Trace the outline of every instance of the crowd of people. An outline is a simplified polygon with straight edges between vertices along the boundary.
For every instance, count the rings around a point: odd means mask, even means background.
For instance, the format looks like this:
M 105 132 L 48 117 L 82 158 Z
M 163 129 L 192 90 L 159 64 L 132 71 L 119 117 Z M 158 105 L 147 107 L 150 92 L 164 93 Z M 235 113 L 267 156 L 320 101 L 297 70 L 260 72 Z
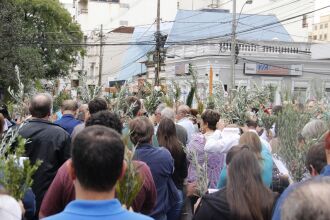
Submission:
M 279 183 L 277 178 L 279 169 L 272 152 L 278 145 L 276 124 L 271 131 L 274 135 L 269 135 L 262 131 L 254 117 L 247 120 L 244 126 L 223 123 L 219 112 L 208 108 L 196 119 L 194 110 L 185 105 L 172 108 L 163 103 L 158 106 L 153 114 L 148 116 L 143 106 L 143 101 L 135 97 L 128 97 L 124 100 L 129 108 L 125 109 L 125 114 L 130 116 L 129 121 L 113 111 L 104 98 L 96 98 L 85 104 L 72 100 L 63 101 L 60 112 L 52 114 L 52 96 L 42 93 L 32 97 L 29 106 L 30 116 L 19 125 L 11 118 L 7 108 L 3 106 L 0 110 L 0 136 L 13 129 L 18 129 L 19 134 L 28 141 L 25 147 L 25 154 L 33 164 L 41 160 L 41 165 L 33 176 L 33 185 L 19 202 L 13 199 L 4 188 L 0 186 L 0 219 L 24 219 L 28 220 L 43 219 L 56 220 L 77 219 L 81 220 L 94 219 L 129 220 L 150 219 L 163 220 L 210 219 L 272 220 L 330 219 L 330 176 L 330 135 L 327 131 L 328 127 L 322 120 L 311 120 L 301 132 L 301 137 L 297 137 L 297 142 L 302 138 L 312 138 L 325 133 L 321 140 L 309 147 L 305 160 L 306 168 L 311 176 L 300 182 L 291 183 L 290 177 L 283 174 Z M 128 165 L 125 159 L 125 150 L 133 153 L 133 165 L 142 180 L 142 185 L 129 210 L 116 197 L 116 185 L 124 176 Z M 198 165 L 206 165 L 207 184 L 209 189 L 201 195 L 197 192 L 199 181 Z M 282 106 L 274 106 L 272 115 L 282 110 Z M 122 138 L 129 135 L 129 142 L 125 143 Z

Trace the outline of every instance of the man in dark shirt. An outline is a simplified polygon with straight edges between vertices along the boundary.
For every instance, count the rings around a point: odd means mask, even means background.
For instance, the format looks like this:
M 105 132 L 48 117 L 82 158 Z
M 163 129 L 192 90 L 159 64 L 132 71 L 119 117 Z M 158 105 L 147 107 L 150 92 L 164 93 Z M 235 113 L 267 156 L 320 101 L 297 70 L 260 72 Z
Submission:
M 25 147 L 26 151 L 26 155 L 30 160 L 33 165 L 37 160 L 41 160 L 42 164 L 38 169 L 33 177 L 33 182 L 32 189 L 36 196 L 36 202 L 37 214 L 40 207 L 44 195 L 56 174 L 58 169 L 70 156 L 70 150 L 71 140 L 69 134 L 59 126 L 52 123 L 49 120 L 51 113 L 52 100 L 50 95 L 46 94 L 37 94 L 32 99 L 29 108 L 32 118 L 26 121 L 18 133 L 23 137 L 29 140 Z
M 138 117 L 132 120 L 129 124 L 130 134 L 130 138 L 133 144 L 137 147 L 135 151 L 134 158 L 135 160 L 139 160 L 145 162 L 150 168 L 156 186 L 157 192 L 157 200 L 156 205 L 153 211 L 150 216 L 156 219 L 166 219 L 167 215 L 173 206 L 179 200 L 179 196 L 175 185 L 172 179 L 172 175 L 174 170 L 174 161 L 170 153 L 166 148 L 160 147 L 155 147 L 151 145 L 154 132 L 154 128 L 150 120 L 144 116 L 142 117 Z
M 60 126 L 64 129 L 71 135 L 73 131 L 74 128 L 82 122 L 76 119 L 75 118 L 78 108 L 78 104 L 76 101 L 72 100 L 67 100 L 63 101 L 61 109 L 62 113 L 62 118 L 54 122 L 56 124 Z

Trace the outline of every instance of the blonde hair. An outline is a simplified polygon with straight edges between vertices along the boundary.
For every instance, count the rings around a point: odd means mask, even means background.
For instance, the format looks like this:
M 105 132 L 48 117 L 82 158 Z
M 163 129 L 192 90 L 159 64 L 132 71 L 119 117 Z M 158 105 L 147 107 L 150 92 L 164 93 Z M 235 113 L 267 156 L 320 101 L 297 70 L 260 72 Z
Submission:
M 251 151 L 255 153 L 258 159 L 262 159 L 261 155 L 262 147 L 262 145 L 259 136 L 253 132 L 246 132 L 242 134 L 239 140 L 239 144 L 242 145 L 248 145 L 251 150 Z

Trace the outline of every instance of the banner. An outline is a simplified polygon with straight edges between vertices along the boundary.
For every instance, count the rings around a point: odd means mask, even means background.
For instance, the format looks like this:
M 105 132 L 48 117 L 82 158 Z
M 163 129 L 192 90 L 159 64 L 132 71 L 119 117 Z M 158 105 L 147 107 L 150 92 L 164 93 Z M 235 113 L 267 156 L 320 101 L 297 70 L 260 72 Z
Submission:
M 302 75 L 303 67 L 302 65 L 278 65 L 276 64 L 272 65 L 268 64 L 250 63 L 245 63 L 244 66 L 244 74 L 249 75 L 263 75 L 282 76 L 300 76 Z

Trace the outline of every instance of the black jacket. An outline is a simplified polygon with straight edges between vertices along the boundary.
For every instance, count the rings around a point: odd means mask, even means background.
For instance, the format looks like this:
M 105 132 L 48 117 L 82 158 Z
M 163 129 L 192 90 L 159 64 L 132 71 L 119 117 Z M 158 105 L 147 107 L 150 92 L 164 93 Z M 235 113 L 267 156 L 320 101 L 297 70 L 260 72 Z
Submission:
M 59 168 L 66 160 L 70 158 L 70 152 L 71 140 L 69 134 L 63 129 L 61 127 L 50 122 L 42 119 L 31 119 L 26 122 L 22 127 L 19 132 L 20 135 L 29 140 L 25 147 L 26 149 L 26 155 L 30 160 L 33 165 L 38 159 L 42 161 L 41 165 L 35 174 L 33 178 L 34 182 L 33 181 L 32 189 L 36 196 L 36 202 L 37 212 L 39 210 L 43 197 L 55 176 Z
M 227 202 L 226 197 L 226 188 L 224 188 L 212 194 L 207 194 L 203 196 L 200 204 L 194 216 L 193 220 L 231 220 L 229 205 Z

